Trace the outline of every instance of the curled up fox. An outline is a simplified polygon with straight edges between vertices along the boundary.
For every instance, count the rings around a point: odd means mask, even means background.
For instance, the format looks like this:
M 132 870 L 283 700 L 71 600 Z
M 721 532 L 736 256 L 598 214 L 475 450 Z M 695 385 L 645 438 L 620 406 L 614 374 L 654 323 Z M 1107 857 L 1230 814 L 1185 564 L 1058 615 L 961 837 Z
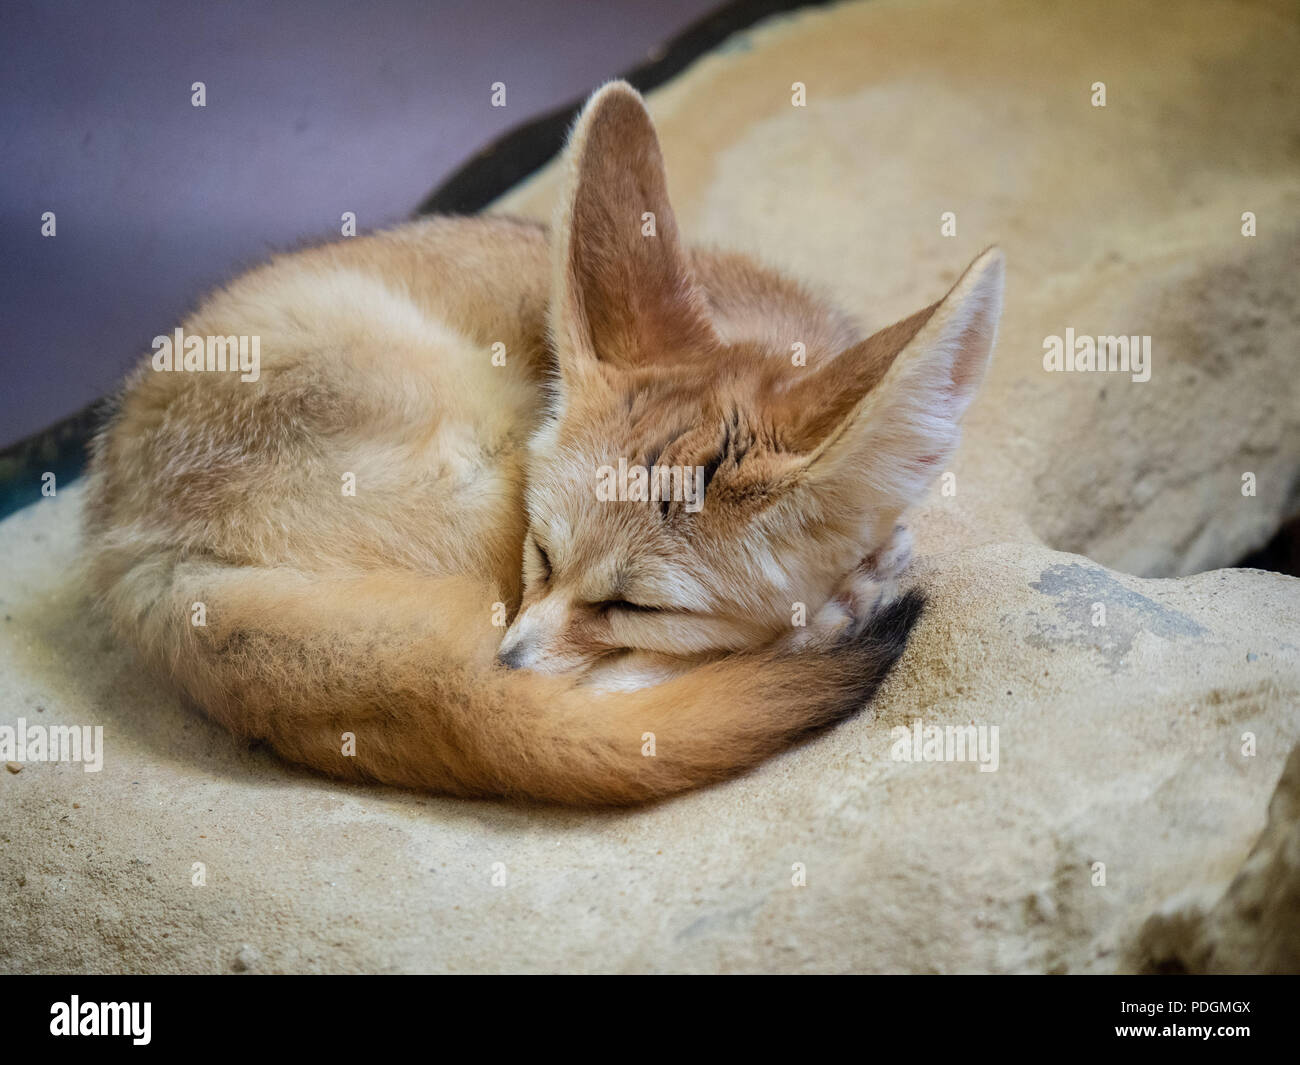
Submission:
M 654 799 L 739 772 L 804 734 L 859 711 L 902 653 L 923 599 L 894 590 L 910 551 L 904 520 L 955 448 L 961 419 L 986 373 L 1001 308 L 1002 255 L 985 251 L 942 300 L 869 337 L 815 294 L 741 255 L 690 249 L 677 234 L 656 134 L 640 96 L 625 83 L 608 84 L 592 96 L 571 132 L 563 191 L 552 228 L 504 217 L 436 218 L 275 258 L 207 298 L 183 326 L 189 336 L 260 337 L 260 374 L 156 372 L 146 357 L 93 446 L 86 544 L 93 587 L 121 637 L 229 730 L 333 776 L 464 795 L 503 795 L 577 804 L 620 804 Z M 626 467 L 688 471 L 703 496 L 598 493 L 597 470 Z

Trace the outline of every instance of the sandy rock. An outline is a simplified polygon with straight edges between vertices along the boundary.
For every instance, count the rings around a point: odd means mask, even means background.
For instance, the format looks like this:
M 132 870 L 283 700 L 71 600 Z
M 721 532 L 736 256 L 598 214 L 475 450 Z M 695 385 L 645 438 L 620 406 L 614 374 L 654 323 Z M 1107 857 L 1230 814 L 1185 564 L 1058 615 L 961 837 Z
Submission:
M 1300 973 L 1300 745 L 1292 751 L 1271 802 L 1267 826 L 1231 884 L 1219 899 L 1207 908 L 1199 905 L 1193 892 L 1180 894 L 1147 922 L 1138 937 L 1136 967 L 1159 972 L 1274 973 Z

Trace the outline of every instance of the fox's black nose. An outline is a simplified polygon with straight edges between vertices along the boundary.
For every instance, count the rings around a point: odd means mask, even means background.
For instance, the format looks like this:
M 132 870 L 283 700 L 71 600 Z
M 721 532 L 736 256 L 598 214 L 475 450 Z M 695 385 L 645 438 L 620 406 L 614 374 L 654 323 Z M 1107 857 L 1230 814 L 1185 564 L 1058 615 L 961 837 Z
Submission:
M 501 652 L 497 655 L 497 659 L 498 663 L 510 669 L 516 669 L 521 667 L 523 656 L 523 650 L 522 646 L 516 646 L 510 650 Z

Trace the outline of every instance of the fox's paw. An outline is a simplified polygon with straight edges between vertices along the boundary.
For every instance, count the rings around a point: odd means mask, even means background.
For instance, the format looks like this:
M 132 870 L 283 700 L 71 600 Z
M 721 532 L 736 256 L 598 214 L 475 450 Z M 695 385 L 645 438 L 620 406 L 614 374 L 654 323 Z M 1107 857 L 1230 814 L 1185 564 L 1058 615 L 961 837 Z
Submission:
M 861 561 L 857 567 L 844 578 L 833 600 L 842 603 L 846 611 L 859 622 L 864 622 L 897 598 L 899 593 L 898 579 L 911 561 L 912 539 L 910 531 L 904 526 L 897 525 L 887 543 Z
M 824 647 L 835 643 L 854 629 L 857 621 L 843 600 L 834 598 L 827 603 L 803 625 L 795 628 L 778 642 L 778 647 L 784 651 L 796 651 L 817 647 Z
M 911 532 L 906 526 L 900 524 L 895 526 L 890 538 L 883 546 L 863 560 L 850 577 L 865 576 L 882 583 L 896 580 L 911 562 L 913 539 Z
M 855 571 L 846 578 L 856 615 L 861 618 L 871 616 L 898 598 L 898 580 L 911 562 L 913 541 L 912 534 L 906 526 L 897 525 L 886 543 L 862 561 Z

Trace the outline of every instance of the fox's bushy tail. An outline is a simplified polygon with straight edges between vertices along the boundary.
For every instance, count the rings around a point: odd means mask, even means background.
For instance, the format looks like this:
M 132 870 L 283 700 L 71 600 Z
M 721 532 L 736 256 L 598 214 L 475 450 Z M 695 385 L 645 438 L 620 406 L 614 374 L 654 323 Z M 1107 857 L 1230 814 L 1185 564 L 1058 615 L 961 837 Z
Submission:
M 322 580 L 296 571 L 177 560 L 161 555 L 114 566 L 111 550 L 100 556 L 95 580 L 117 628 L 154 665 L 171 675 L 187 695 L 238 735 L 266 741 L 284 757 L 338 777 L 467 796 L 506 796 L 573 804 L 627 804 L 650 800 L 736 774 L 808 732 L 854 714 L 865 705 L 901 654 L 925 603 L 912 592 L 828 649 L 735 655 L 648 690 L 600 695 L 564 679 L 509 671 L 491 664 L 501 630 L 490 628 L 491 591 L 467 579 L 422 578 L 399 572 Z

